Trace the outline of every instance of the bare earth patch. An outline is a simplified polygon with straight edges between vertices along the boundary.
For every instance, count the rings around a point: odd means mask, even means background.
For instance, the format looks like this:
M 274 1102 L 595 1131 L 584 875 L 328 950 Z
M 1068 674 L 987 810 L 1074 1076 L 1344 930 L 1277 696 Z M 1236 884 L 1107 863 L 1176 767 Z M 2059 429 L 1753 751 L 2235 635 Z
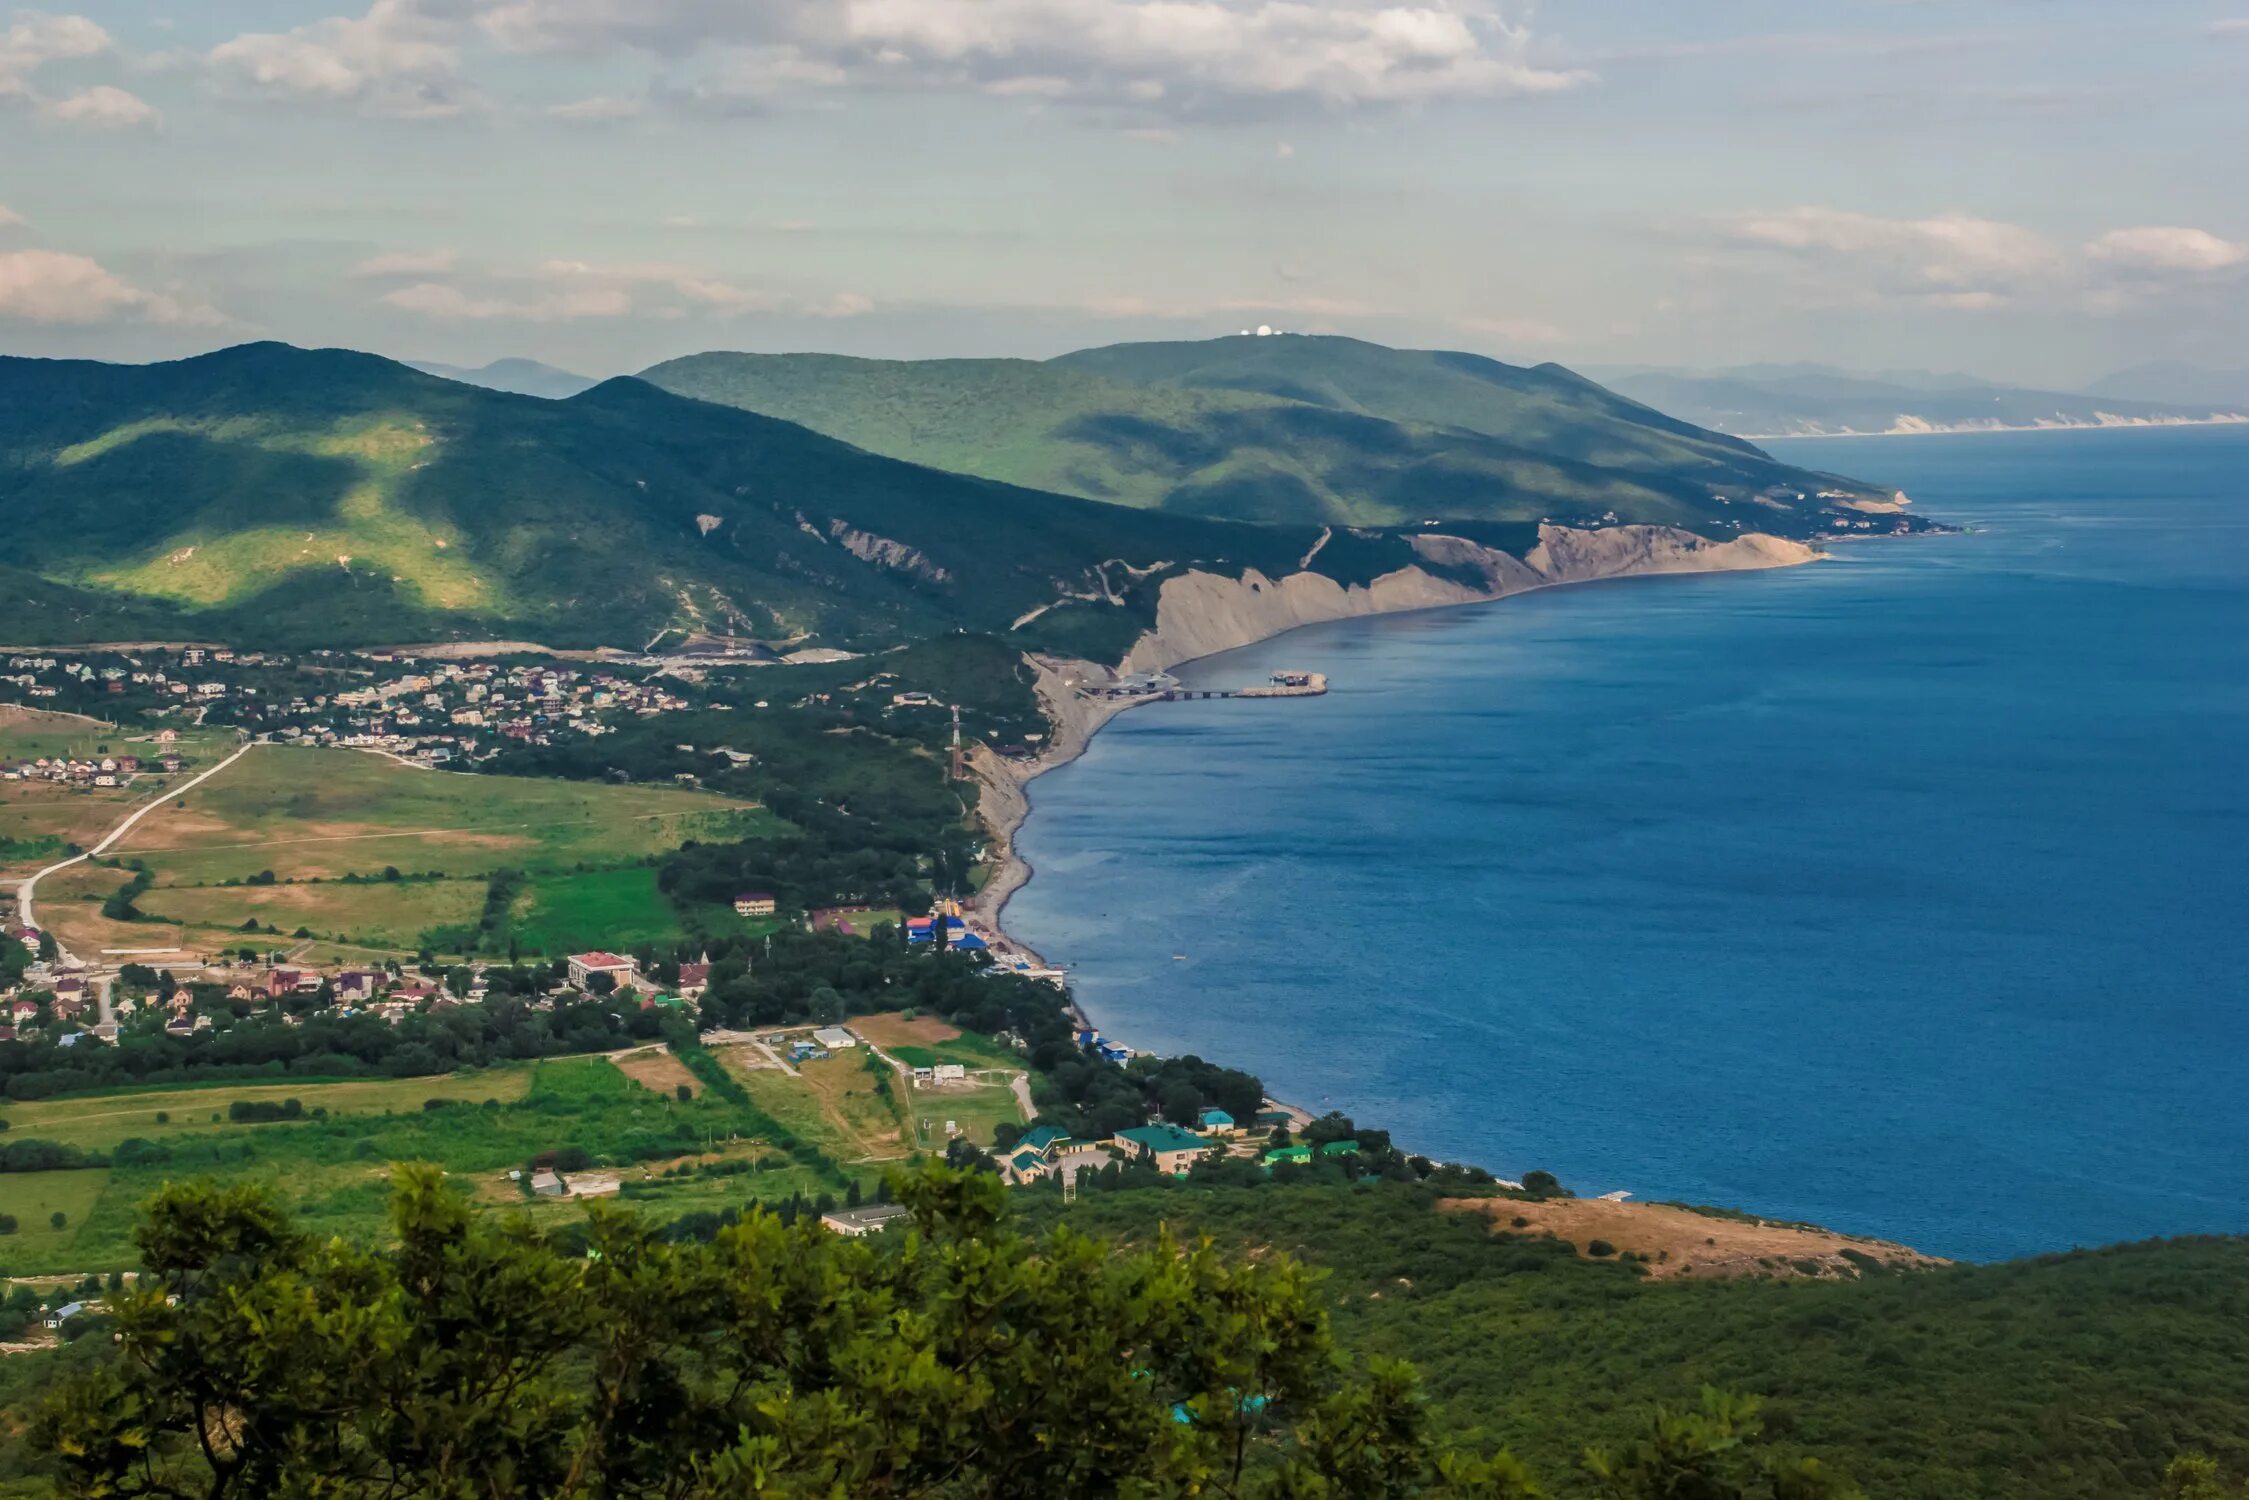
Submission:
M 961 1035 L 960 1030 L 937 1017 L 924 1015 L 908 1020 L 899 1012 L 853 1017 L 848 1023 L 850 1029 L 880 1047 L 893 1047 L 901 1045 L 928 1045 L 953 1040 Z
M 1851 1278 L 1870 1268 L 1915 1269 L 1946 1265 L 1947 1261 L 1892 1243 L 1773 1222 L 1715 1217 L 1672 1205 L 1588 1199 L 1554 1199 L 1541 1202 L 1480 1198 L 1441 1200 L 1440 1211 L 1487 1215 L 1495 1232 L 1553 1236 L 1576 1246 L 1581 1258 L 1590 1258 L 1589 1247 L 1598 1241 L 1641 1257 L 1651 1278 L 1814 1277 Z
M 680 1086 L 685 1086 L 691 1095 L 700 1095 L 705 1085 L 668 1050 L 657 1047 L 612 1056 L 613 1064 L 628 1077 L 659 1094 L 672 1098 Z

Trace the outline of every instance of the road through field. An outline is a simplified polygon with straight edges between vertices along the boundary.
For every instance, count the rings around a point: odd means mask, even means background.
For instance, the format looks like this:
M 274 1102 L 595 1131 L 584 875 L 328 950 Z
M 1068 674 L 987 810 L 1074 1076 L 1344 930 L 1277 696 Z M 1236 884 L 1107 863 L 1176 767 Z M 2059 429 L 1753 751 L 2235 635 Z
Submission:
M 23 927 L 36 929 L 34 899 L 37 885 L 44 878 L 104 853 L 129 832 L 149 813 L 198 786 L 232 766 L 254 746 L 246 743 L 218 764 L 133 810 L 96 845 L 80 854 L 37 871 L 21 882 L 17 892 L 18 920 Z M 102 1002 L 105 1020 L 109 1019 L 106 990 Z M 59 956 L 66 959 L 71 956 L 57 946 Z

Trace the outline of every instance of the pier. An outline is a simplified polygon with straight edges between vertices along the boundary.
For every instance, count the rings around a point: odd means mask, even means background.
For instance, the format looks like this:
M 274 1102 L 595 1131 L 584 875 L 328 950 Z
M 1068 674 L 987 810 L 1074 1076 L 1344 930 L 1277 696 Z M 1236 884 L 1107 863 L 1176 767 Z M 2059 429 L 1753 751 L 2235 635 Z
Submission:
M 1209 689 L 1184 687 L 1166 673 L 1133 674 L 1117 679 L 1093 695 L 1132 702 L 1317 697 L 1329 691 L 1327 675 L 1315 672 L 1282 671 L 1273 673 L 1266 685 L 1243 688 Z

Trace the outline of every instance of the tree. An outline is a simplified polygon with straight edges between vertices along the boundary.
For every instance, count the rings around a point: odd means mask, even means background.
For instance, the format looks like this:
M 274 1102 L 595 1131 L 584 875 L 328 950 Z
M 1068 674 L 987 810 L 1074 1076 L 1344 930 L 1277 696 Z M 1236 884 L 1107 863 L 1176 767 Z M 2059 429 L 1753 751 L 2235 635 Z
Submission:
M 1759 1400 L 1705 1388 L 1698 1408 L 1690 1412 L 1658 1408 L 1644 1434 L 1618 1453 L 1590 1449 L 1583 1464 L 1604 1500 L 1865 1500 L 1860 1491 L 1813 1459 L 1781 1460 L 1759 1453 L 1754 1445 L 1764 1430 Z
M 59 957 L 59 947 L 52 933 L 42 929 L 39 934 L 37 942 L 37 956 L 42 963 L 54 963 Z
M 1548 1171 L 1535 1169 L 1525 1173 L 1521 1181 L 1522 1190 L 1535 1197 L 1542 1198 L 1561 1196 L 1569 1196 L 1554 1175 Z
M 67 1225 L 67 1216 L 64 1211 L 58 1210 L 49 1215 L 51 1228 L 57 1231 L 63 1230 Z

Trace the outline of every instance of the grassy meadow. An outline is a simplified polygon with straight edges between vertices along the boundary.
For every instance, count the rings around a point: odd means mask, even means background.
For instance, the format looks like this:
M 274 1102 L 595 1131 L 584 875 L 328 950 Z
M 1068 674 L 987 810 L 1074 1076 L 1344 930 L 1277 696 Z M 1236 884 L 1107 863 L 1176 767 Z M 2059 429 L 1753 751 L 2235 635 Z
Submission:
M 139 1205 L 167 1180 L 200 1177 L 272 1187 L 309 1230 L 371 1244 L 383 1240 L 390 1163 L 415 1160 L 437 1163 L 484 1209 L 528 1211 L 545 1220 L 569 1219 L 580 1211 L 571 1200 L 535 1200 L 507 1174 L 557 1153 L 578 1152 L 594 1164 L 574 1178 L 617 1180 L 627 1199 L 659 1219 L 803 1193 L 842 1192 L 846 1177 L 788 1154 L 795 1139 L 758 1108 L 704 1088 L 679 1098 L 684 1071 L 640 1054 L 622 1060 L 593 1056 L 514 1064 L 438 1078 L 296 1082 L 122 1091 L 4 1107 L 12 1140 L 43 1139 L 112 1155 L 111 1168 L 0 1175 L 0 1210 L 20 1219 L 18 1235 L 0 1244 L 0 1264 L 13 1273 L 106 1271 L 135 1263 L 131 1234 Z M 300 1118 L 252 1125 L 229 1118 L 233 1102 L 298 1100 Z M 51 1230 L 48 1217 L 60 1207 L 68 1217 L 64 1231 Z
M 429 948 L 447 953 L 502 949 L 511 941 L 527 954 L 663 940 L 680 932 L 680 915 L 658 888 L 650 860 L 688 841 L 736 838 L 778 826 L 770 814 L 745 801 L 683 789 L 439 773 L 358 751 L 260 746 L 223 774 L 150 814 L 101 865 L 75 868 L 42 887 L 42 912 L 74 950 L 181 947 L 204 952 L 246 944 L 311 943 L 300 955 L 312 961 L 348 962 Z M 133 877 L 126 864 L 148 870 L 153 884 L 134 902 L 144 921 L 103 918 L 99 905 Z M 523 871 L 497 922 L 482 928 L 495 871 Z M 103 830 L 125 814 L 121 806 L 101 812 Z
M 187 767 L 178 778 L 144 772 L 131 787 L 102 788 L 34 782 L 0 782 L 0 875 L 26 874 L 63 856 L 67 845 L 91 846 L 109 833 L 139 803 L 230 753 L 235 739 L 230 731 L 184 728 L 173 746 L 158 746 L 152 731 L 109 725 L 79 716 L 0 704 L 0 763 L 59 757 L 97 759 L 104 755 L 137 755 L 151 760 L 168 747 L 185 756 Z

